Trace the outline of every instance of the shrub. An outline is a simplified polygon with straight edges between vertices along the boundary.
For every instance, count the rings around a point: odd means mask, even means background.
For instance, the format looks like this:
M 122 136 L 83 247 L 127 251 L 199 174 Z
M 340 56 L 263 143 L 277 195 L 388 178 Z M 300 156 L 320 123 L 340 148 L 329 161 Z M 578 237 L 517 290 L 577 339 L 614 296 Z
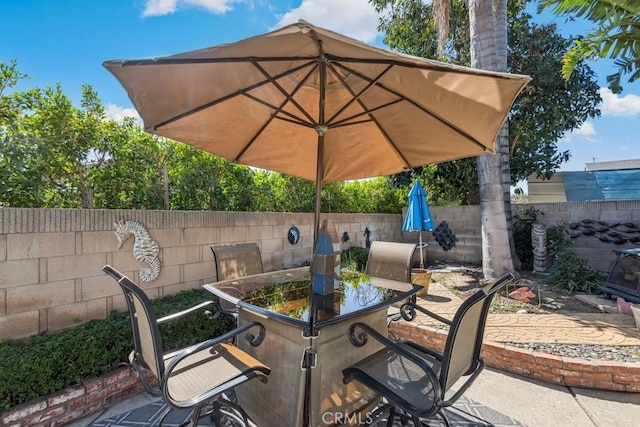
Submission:
M 590 268 L 585 261 L 579 258 L 576 254 L 571 251 L 573 244 L 568 227 L 563 223 L 547 228 L 548 251 L 553 258 L 553 263 L 550 271 L 549 282 L 554 289 L 564 289 L 571 293 L 578 291 L 590 293 L 596 288 L 603 279 L 603 274 Z
M 341 253 L 341 267 L 348 269 L 353 271 L 364 272 L 366 265 L 369 253 L 369 249 L 360 247 L 350 247 Z
M 128 313 L 112 312 L 106 319 L 89 321 L 72 329 L 52 334 L 41 334 L 20 342 L 0 344 L 0 413 L 17 405 L 39 397 L 44 396 L 81 382 L 87 378 L 97 376 L 110 371 L 128 361 L 128 355 L 133 347 L 131 325 Z M 164 324 L 160 328 L 165 349 L 175 349 L 219 335 L 232 327 L 231 319 L 222 316 L 213 321 L 209 320 L 201 313 L 196 313 Z M 153 307 L 159 317 L 184 309 L 211 298 L 210 294 L 203 290 L 190 290 L 152 301 Z

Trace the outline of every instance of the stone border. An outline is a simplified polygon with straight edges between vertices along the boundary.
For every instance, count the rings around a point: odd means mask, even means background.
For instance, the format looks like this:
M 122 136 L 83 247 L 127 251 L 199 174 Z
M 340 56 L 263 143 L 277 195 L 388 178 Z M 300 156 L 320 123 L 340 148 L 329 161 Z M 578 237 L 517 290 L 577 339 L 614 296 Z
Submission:
M 24 427 L 37 425 L 50 427 L 66 425 L 103 409 L 130 396 L 137 394 L 143 390 L 142 384 L 131 367 L 123 367 L 98 377 L 87 379 L 77 386 L 73 386 L 47 396 L 35 399 L 16 406 L 0 415 L 0 427 Z
M 640 392 L 640 363 L 626 363 L 610 361 L 587 360 L 557 356 L 509 346 L 500 343 L 484 342 L 482 351 L 482 355 L 486 365 L 508 372 L 554 384 L 612 391 Z M 95 378 L 87 379 L 81 384 L 17 406 L 0 415 L 0 427 L 24 427 L 36 425 L 57 426 L 65 425 L 97 412 L 119 401 L 143 391 L 142 385 L 132 368 L 127 366 Z M 401 321 L 391 323 L 390 330 L 396 338 L 409 339 L 422 345 L 442 351 L 447 338 L 447 331 Z
M 486 365 L 502 370 L 554 384 L 612 391 L 640 392 L 640 363 L 630 363 L 596 360 L 587 360 L 553 355 L 509 346 L 499 343 L 485 341 L 482 350 L 482 356 Z M 437 329 L 426 326 L 416 325 L 406 322 L 391 322 L 390 331 L 398 338 L 410 340 L 427 347 L 434 348 L 442 351 L 447 338 L 447 331 Z

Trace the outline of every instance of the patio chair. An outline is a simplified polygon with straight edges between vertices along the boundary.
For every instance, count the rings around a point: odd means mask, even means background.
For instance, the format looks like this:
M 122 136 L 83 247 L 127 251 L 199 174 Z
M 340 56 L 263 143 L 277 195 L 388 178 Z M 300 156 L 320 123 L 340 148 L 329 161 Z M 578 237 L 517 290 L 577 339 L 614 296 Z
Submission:
M 426 425 L 420 419 L 440 415 L 447 426 L 451 425 L 443 409 L 454 404 L 459 397 L 465 392 L 482 371 L 484 364 L 480 356 L 487 316 L 493 296 L 512 278 L 513 274 L 506 274 L 488 289 L 480 289 L 473 295 L 462 303 L 452 320 L 443 319 L 450 327 L 443 352 L 429 349 L 410 341 L 394 342 L 383 336 L 364 323 L 354 323 L 349 329 L 349 339 L 354 346 L 364 346 L 370 337 L 385 345 L 382 349 L 343 370 L 345 384 L 355 380 L 365 385 L 384 398 L 385 403 L 367 418 L 373 421 L 388 412 L 388 425 L 392 425 L 396 416 L 404 422 L 410 419 L 416 427 Z M 451 389 L 459 380 L 463 381 L 455 390 Z M 414 307 L 423 312 L 419 306 Z
M 239 243 L 241 244 L 219 245 L 215 245 L 211 246 L 213 256 L 216 270 L 216 281 L 229 280 L 251 275 L 263 273 L 263 265 L 260 250 L 256 243 Z M 220 299 L 218 302 L 221 312 L 237 317 L 237 308 L 232 304 L 226 301 Z
M 383 286 L 390 289 L 404 290 L 408 287 L 405 284 L 411 283 L 411 263 L 416 244 L 375 241 L 371 244 L 365 272 L 372 280 L 372 284 Z
M 247 426 L 248 417 L 242 408 L 237 404 L 228 400 L 225 394 L 231 391 L 235 386 L 256 378 L 266 383 L 271 369 L 239 348 L 229 344 L 230 340 L 238 335 L 246 333 L 245 337 L 252 346 L 261 345 L 265 335 L 265 330 L 262 324 L 255 322 L 247 323 L 218 337 L 181 349 L 165 353 L 159 328 L 159 324 L 182 317 L 213 303 L 206 302 L 182 311 L 157 319 L 151 302 L 143 290 L 113 267 L 106 265 L 102 270 L 116 280 L 124 293 L 131 320 L 134 342 L 134 349 L 129 356 L 129 360 L 146 391 L 155 396 L 160 396 L 168 406 L 160 421 L 160 427 L 171 409 L 192 409 L 190 420 L 191 426 L 196 426 L 200 417 L 206 415 L 213 415 L 216 419 L 217 425 L 221 425 L 221 404 L 238 411 Z M 209 405 L 214 408 L 209 412 L 202 414 L 202 409 Z

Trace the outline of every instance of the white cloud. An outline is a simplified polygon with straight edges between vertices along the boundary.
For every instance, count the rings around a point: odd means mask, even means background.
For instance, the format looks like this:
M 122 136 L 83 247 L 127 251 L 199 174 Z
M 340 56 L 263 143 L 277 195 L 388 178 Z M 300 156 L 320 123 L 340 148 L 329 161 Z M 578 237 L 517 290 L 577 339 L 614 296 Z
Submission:
M 626 117 L 640 114 L 640 96 L 632 94 L 621 96 L 612 93 L 610 89 L 606 88 L 600 88 L 600 94 L 603 101 L 601 106 L 602 116 L 619 116 Z
M 303 0 L 299 7 L 291 10 L 280 17 L 279 21 L 273 28 L 278 28 L 296 22 L 300 19 L 304 19 L 314 25 L 320 26 L 357 39 L 366 43 L 371 43 L 376 39 L 377 35 L 378 16 L 373 7 L 367 0 Z
M 140 121 L 142 121 L 138 113 L 135 109 L 131 108 L 126 108 L 109 103 L 106 107 L 105 110 L 107 117 L 116 121 L 121 121 L 127 117 L 132 117 Z
M 586 140 L 590 142 L 598 142 L 593 136 L 597 133 L 593 122 L 585 121 L 580 127 L 564 134 L 562 138 L 559 142 L 563 142 L 567 143 L 577 137 L 581 137 Z
M 143 12 L 143 16 L 161 16 L 175 13 L 180 8 L 184 8 L 192 6 L 198 7 L 215 14 L 223 14 L 231 10 L 231 4 L 241 0 L 146 0 L 145 4 L 145 8 Z
M 596 134 L 596 132 L 595 127 L 593 123 L 588 121 L 585 121 L 580 127 L 572 132 L 572 135 L 585 136 L 591 136 Z

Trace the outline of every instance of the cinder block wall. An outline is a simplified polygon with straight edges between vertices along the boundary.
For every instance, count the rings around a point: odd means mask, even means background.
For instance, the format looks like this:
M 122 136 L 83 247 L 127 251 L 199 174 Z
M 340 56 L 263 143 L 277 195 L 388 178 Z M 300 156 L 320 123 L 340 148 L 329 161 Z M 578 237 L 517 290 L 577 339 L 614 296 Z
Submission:
M 430 232 L 423 232 L 423 241 L 428 242 L 427 255 L 428 261 L 461 262 L 479 264 L 482 260 L 482 242 L 480 226 L 480 206 L 453 206 L 449 207 L 429 207 L 434 220 L 434 225 L 438 225 L 441 221 L 445 220 L 459 241 L 452 250 L 446 252 L 442 250 Z M 548 226 L 560 223 L 573 223 L 588 219 L 605 222 L 609 224 L 617 222 L 622 223 L 631 222 L 640 227 L 640 201 L 596 201 L 591 202 L 542 203 L 538 204 L 521 204 L 511 205 L 514 214 L 520 209 L 534 208 L 542 212 L 539 221 Z M 615 257 L 612 250 L 640 246 L 632 243 L 618 245 L 611 243 L 603 243 L 595 236 L 581 236 L 574 239 L 574 252 L 582 259 L 586 260 L 590 267 L 599 271 L 608 272 Z M 404 241 L 418 241 L 418 232 L 402 233 Z
M 104 318 L 111 310 L 126 310 L 125 302 L 117 283 L 103 273 L 101 268 L 106 264 L 112 265 L 139 283 L 152 298 L 175 293 L 183 289 L 198 288 L 214 279 L 215 272 L 210 244 L 256 242 L 261 249 L 265 271 L 287 268 L 310 260 L 313 246 L 313 215 L 292 213 L 205 212 L 167 211 L 30 209 L 0 208 L 0 340 L 24 337 L 43 332 L 64 329 L 93 318 Z M 401 241 L 402 215 L 327 214 L 322 217 L 334 220 L 339 233 L 348 232 L 350 239 L 343 245 L 343 249 L 353 246 L 365 246 L 364 230 L 369 229 L 371 240 Z M 142 223 L 160 248 L 161 273 L 154 282 L 140 282 L 137 271 L 147 264 L 134 260 L 132 235 L 119 251 L 113 223 L 120 220 L 134 220 Z M 300 229 L 301 237 L 299 244 L 290 245 L 286 233 L 294 225 Z
M 543 212 L 540 222 L 548 226 L 563 222 L 568 224 L 579 222 L 586 219 L 605 222 L 609 224 L 630 222 L 640 227 L 640 200 L 635 201 L 608 201 L 586 202 L 548 203 L 525 205 L 523 207 L 533 207 Z M 591 268 L 604 272 L 608 272 L 615 257 L 613 250 L 640 246 L 629 242 L 620 245 L 601 242 L 596 236 L 586 236 L 582 235 L 574 239 L 574 252 L 582 259 L 586 260 Z
M 42 332 L 64 329 L 93 318 L 104 318 L 111 310 L 125 310 L 124 300 L 116 283 L 102 272 L 104 264 L 111 264 L 138 282 L 153 297 L 168 295 L 183 289 L 197 288 L 213 280 L 214 270 L 210 244 L 256 242 L 261 249 L 265 271 L 269 271 L 298 265 L 311 259 L 313 240 L 313 214 L 178 211 L 80 210 L 0 208 L 0 340 L 25 337 Z M 459 241 L 454 248 L 446 252 L 438 245 L 430 232 L 423 232 L 423 240 L 427 242 L 427 264 L 436 261 L 481 264 L 480 206 L 431 207 L 435 225 L 445 220 Z M 533 207 L 543 212 L 541 222 L 548 226 L 562 222 L 578 222 L 584 219 L 610 222 L 633 222 L 640 227 L 640 201 L 603 201 L 514 205 L 514 210 Z M 418 232 L 402 233 L 403 215 L 365 214 L 327 214 L 322 217 L 334 220 L 339 233 L 348 232 L 350 239 L 342 248 L 353 246 L 365 247 L 365 228 L 370 231 L 370 240 L 418 242 Z M 161 273 L 157 280 L 148 283 L 137 280 L 138 270 L 146 265 L 133 258 L 131 237 L 119 251 L 113 223 L 120 220 L 134 220 L 142 223 L 160 247 Z M 597 238 L 583 236 L 575 239 L 575 252 L 594 269 L 607 272 L 614 257 L 613 249 L 634 246 L 629 243 L 622 245 L 600 242 Z M 286 239 L 288 229 L 295 224 L 301 232 L 301 241 L 293 247 Z

